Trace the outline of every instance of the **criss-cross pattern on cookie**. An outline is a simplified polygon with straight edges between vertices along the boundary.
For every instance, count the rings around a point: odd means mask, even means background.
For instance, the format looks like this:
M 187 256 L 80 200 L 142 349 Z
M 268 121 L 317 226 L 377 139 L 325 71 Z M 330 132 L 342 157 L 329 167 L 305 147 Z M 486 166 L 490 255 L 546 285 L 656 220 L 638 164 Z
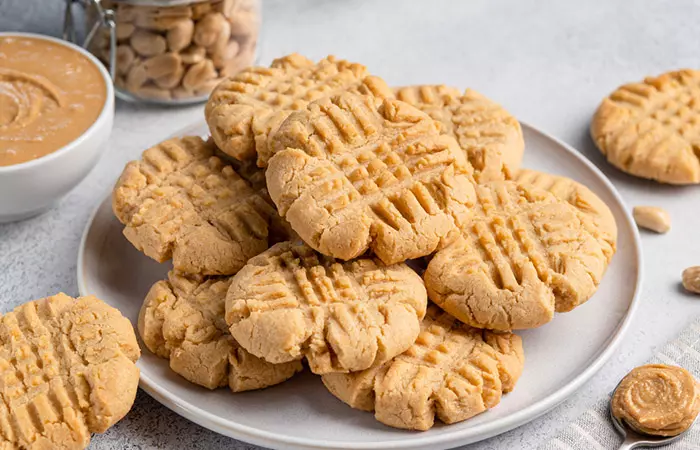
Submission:
M 452 134 L 454 127 L 453 120 L 453 108 L 458 104 L 458 99 L 462 94 L 460 90 L 455 88 L 443 85 L 416 85 L 412 86 L 402 87 L 394 89 L 395 97 L 399 100 L 411 104 L 427 114 L 431 117 L 439 122 L 442 128 L 441 131 L 447 134 Z
M 681 70 L 646 79 L 642 82 L 623 85 L 603 100 L 594 117 L 591 126 L 591 134 L 598 147 L 612 164 L 633 175 L 673 184 L 685 184 L 700 183 L 700 70 Z
M 600 237 L 599 241 L 609 263 L 616 251 L 617 233 L 616 222 L 610 208 L 598 196 L 585 186 L 569 178 L 522 168 L 513 179 L 519 183 L 532 185 L 550 192 L 560 199 L 565 201 L 575 207 L 583 214 L 580 218 L 590 233 Z
M 205 109 L 205 116 L 214 140 L 223 151 L 237 159 L 244 160 L 258 158 L 258 165 L 265 167 L 270 156 L 267 146 L 268 135 L 293 111 L 303 109 L 310 102 L 323 97 L 351 90 L 380 95 L 391 95 L 382 79 L 370 76 L 363 65 L 342 60 L 330 56 L 316 63 L 298 54 L 292 54 L 276 60 L 268 67 L 251 67 L 220 83 L 211 95 Z
M 94 297 L 83 297 L 75 300 L 63 294 L 29 302 L 0 317 L 0 442 L 0 448 L 17 449 L 41 448 L 82 449 L 88 446 L 91 434 L 104 432 L 122 418 L 131 408 L 137 392 L 139 373 L 135 363 L 141 354 L 131 323 L 117 311 Z
M 197 137 L 185 137 L 165 141 L 145 151 L 141 159 L 127 164 L 113 192 L 113 209 L 117 217 L 125 226 L 124 234 L 134 246 L 153 259 L 162 262 L 172 258 L 175 269 L 183 273 L 216 275 L 236 273 L 248 259 L 268 248 L 269 244 L 288 238 L 286 232 L 287 226 L 264 196 L 239 176 L 232 167 L 216 157 L 214 144 Z
M 270 161 L 266 175 L 269 192 L 280 213 L 305 242 L 323 254 L 347 260 L 356 257 L 371 248 L 381 260 L 388 264 L 428 255 L 450 238 L 456 224 L 466 220 L 475 195 L 471 168 L 453 138 L 440 134 L 437 122 L 410 105 L 396 100 L 384 100 L 378 107 L 373 97 L 350 94 L 343 94 L 313 102 L 306 110 L 292 114 L 278 130 L 271 142 L 275 155 Z
M 307 246 L 299 244 L 280 243 L 253 259 L 235 276 L 228 293 L 226 305 L 226 319 L 232 335 L 246 350 L 270 362 L 278 363 L 306 358 L 312 371 L 316 373 L 343 372 L 366 369 L 376 362 L 385 361 L 407 349 L 417 337 L 420 321 L 425 313 L 427 298 L 424 286 L 419 276 L 404 264 L 386 266 L 377 260 L 364 258 L 345 263 L 337 263 L 334 259 L 320 255 Z
M 465 420 L 493 407 L 500 402 L 502 393 L 512 391 L 522 371 L 524 360 L 521 337 L 510 333 L 497 334 L 464 325 L 435 306 L 430 306 L 421 325 L 421 331 L 414 344 L 406 351 L 392 360 L 363 371 L 346 374 L 327 374 L 322 377 L 324 384 L 337 397 L 354 408 L 375 412 L 376 419 L 389 426 L 407 429 L 426 430 L 432 427 L 436 416 L 444 423 L 453 423 Z
M 476 327 L 498 330 L 533 328 L 550 321 L 555 311 L 566 312 L 586 301 L 595 291 L 604 273 L 608 261 L 601 245 L 601 232 L 595 228 L 587 227 L 581 217 L 581 213 L 569 204 L 538 188 L 509 181 L 487 183 L 477 187 L 478 205 L 475 209 L 472 221 L 462 227 L 462 238 L 436 254 L 429 264 L 424 276 L 430 298 L 448 312 L 464 322 Z
M 520 123 L 499 105 L 475 91 L 468 89 L 462 94 L 457 89 L 441 85 L 418 85 L 400 88 L 395 91 L 396 98 L 413 105 L 425 112 L 441 124 L 443 133 L 454 136 L 474 169 L 474 178 L 480 183 L 497 180 L 511 179 L 519 168 L 524 150 L 524 143 Z
M 283 364 L 271 364 L 252 355 L 240 346 L 229 333 L 224 317 L 226 295 L 231 282 L 231 277 L 186 277 L 170 271 L 167 280 L 159 281 L 153 285 L 146 297 L 139 318 L 139 332 L 146 346 L 158 356 L 168 359 L 171 369 L 191 382 L 210 389 L 228 385 L 233 392 L 238 392 L 263 388 L 283 382 L 302 369 L 301 363 L 297 361 Z

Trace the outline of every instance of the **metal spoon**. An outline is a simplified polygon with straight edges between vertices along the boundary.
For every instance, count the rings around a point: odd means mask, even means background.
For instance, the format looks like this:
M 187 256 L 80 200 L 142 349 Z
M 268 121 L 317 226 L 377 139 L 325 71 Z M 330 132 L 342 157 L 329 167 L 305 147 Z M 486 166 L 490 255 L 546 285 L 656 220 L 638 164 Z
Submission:
M 610 400 L 610 415 L 615 429 L 625 438 L 618 450 L 630 450 L 638 448 L 644 448 L 659 447 L 667 445 L 679 439 L 689 431 L 692 426 L 687 429 L 678 435 L 669 437 L 657 436 L 641 433 L 631 428 L 628 424 L 614 416 L 612 412 L 612 400 L 614 397 L 614 392 Z M 615 390 L 620 386 L 618 385 Z

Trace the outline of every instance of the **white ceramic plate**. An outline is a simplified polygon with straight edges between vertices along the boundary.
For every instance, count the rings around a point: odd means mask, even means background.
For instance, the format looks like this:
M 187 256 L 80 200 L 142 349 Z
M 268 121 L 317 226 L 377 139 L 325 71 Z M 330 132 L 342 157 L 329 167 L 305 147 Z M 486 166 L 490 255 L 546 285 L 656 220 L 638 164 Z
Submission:
M 522 332 L 526 356 L 525 370 L 514 392 L 507 394 L 496 408 L 464 422 L 448 426 L 438 425 L 426 432 L 410 432 L 389 428 L 375 421 L 372 414 L 351 409 L 326 392 L 319 379 L 306 373 L 278 386 L 257 392 L 233 394 L 226 388 L 211 391 L 192 385 L 169 370 L 168 363 L 145 350 L 138 364 L 141 370 L 141 387 L 164 405 L 192 421 L 217 432 L 248 442 L 269 447 L 302 449 L 339 448 L 377 449 L 382 448 L 447 448 L 470 443 L 502 433 L 532 420 L 556 406 L 596 373 L 614 352 L 627 328 L 636 305 L 642 277 L 641 249 L 636 228 L 618 193 L 602 173 L 572 148 L 527 125 L 523 125 L 526 147 L 524 167 L 568 176 L 588 186 L 611 207 L 619 228 L 618 250 L 597 293 L 589 302 L 570 313 L 557 315 L 551 323 L 538 329 Z M 78 258 L 78 281 L 81 295 L 95 295 L 121 310 L 135 325 L 142 300 L 152 284 L 166 275 L 169 265 L 160 265 L 136 251 L 122 235 L 122 227 L 113 215 L 109 196 L 96 210 L 85 231 Z M 206 126 L 202 122 L 179 134 L 206 134 Z

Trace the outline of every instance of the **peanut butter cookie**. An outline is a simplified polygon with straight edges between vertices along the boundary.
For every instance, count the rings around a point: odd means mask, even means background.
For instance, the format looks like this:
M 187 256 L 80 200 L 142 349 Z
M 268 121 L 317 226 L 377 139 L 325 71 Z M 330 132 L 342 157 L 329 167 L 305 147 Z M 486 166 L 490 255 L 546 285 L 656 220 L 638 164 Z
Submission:
M 240 161 L 223 152 L 217 148 L 215 155 L 232 166 L 237 174 L 242 178 L 263 198 L 271 205 L 275 206 L 267 189 L 267 185 L 265 177 L 265 168 L 258 167 L 255 160 Z M 288 240 L 292 241 L 298 239 L 298 235 L 292 230 L 288 222 L 277 215 L 275 218 L 276 235 L 281 236 L 286 236 Z
M 233 167 L 237 174 L 247 182 L 266 202 L 274 207 L 274 203 L 271 198 L 268 190 L 265 175 L 265 169 L 258 167 L 255 160 L 239 161 L 217 149 L 216 155 Z M 298 235 L 292 229 L 289 223 L 278 215 L 275 209 L 274 232 L 275 240 L 272 242 L 277 242 L 284 240 L 294 241 L 299 239 Z M 283 237 L 287 239 L 278 239 Z
M 548 192 L 530 185 L 521 185 L 512 181 L 500 181 L 477 186 L 478 207 L 472 220 L 462 228 L 462 238 L 436 254 L 431 261 L 424 276 L 430 299 L 460 320 L 475 327 L 499 330 L 534 328 L 550 321 L 555 310 L 559 312 L 570 311 L 593 295 L 606 269 L 608 260 L 601 245 L 602 235 L 598 228 L 587 227 L 580 211 Z
M 472 169 L 453 137 L 439 134 L 439 123 L 409 104 L 393 99 L 385 99 L 378 107 L 373 97 L 347 93 L 313 102 L 306 110 L 292 113 L 270 140 L 274 155 L 270 160 L 266 176 L 268 188 L 279 212 L 306 243 L 323 254 L 346 260 L 353 259 L 371 248 L 386 265 L 426 256 L 456 236 L 456 223 L 467 220 L 474 198 Z
M 428 114 L 442 124 L 442 132 L 455 137 L 474 169 L 474 177 L 480 183 L 497 180 L 511 179 L 519 168 L 524 152 L 524 140 L 519 122 L 499 105 L 475 91 L 468 89 L 463 93 L 455 88 L 439 85 L 419 85 L 400 88 L 395 91 L 396 98 L 413 105 Z
M 113 209 L 118 219 L 125 225 L 124 234 L 135 247 L 156 261 L 163 262 L 171 258 L 176 271 L 192 274 L 218 275 L 235 273 L 252 257 L 268 248 L 270 244 L 290 238 L 287 234 L 288 227 L 258 188 L 253 188 L 237 174 L 234 169 L 215 156 L 216 146 L 197 137 L 184 137 L 165 141 L 145 151 L 141 160 L 128 163 L 114 189 L 113 196 Z
M 599 241 L 609 263 L 616 251 L 617 233 L 616 221 L 608 206 L 595 194 L 585 186 L 569 178 L 522 168 L 515 177 L 515 181 L 522 184 L 530 184 L 546 190 L 575 207 L 584 214 L 580 217 L 591 233 L 600 236 Z
M 461 323 L 435 306 L 429 306 L 416 342 L 407 351 L 387 362 L 375 365 L 367 370 L 345 374 L 336 373 L 324 375 L 322 380 L 331 393 L 352 407 L 367 411 L 375 411 L 376 420 L 393 427 L 416 430 L 426 430 L 432 427 L 436 417 L 447 424 L 463 421 L 497 405 L 503 393 L 511 392 L 522 372 L 524 357 L 521 337 L 510 333 L 498 334 L 470 327 Z
M 350 90 L 381 96 L 392 95 L 381 79 L 369 76 L 366 68 L 361 64 L 353 63 L 330 56 L 316 63 L 298 54 L 292 54 L 276 60 L 268 67 L 251 67 L 220 83 L 210 97 L 205 109 L 205 116 L 214 140 L 224 152 L 240 160 L 258 159 L 258 165 L 265 167 L 270 156 L 267 141 L 268 137 L 292 111 L 303 109 L 311 101 Z
M 605 98 L 594 115 L 591 127 L 591 135 L 597 146 L 612 164 L 629 174 L 672 184 L 700 184 L 700 70 L 683 70 L 666 73 L 654 78 L 650 77 L 641 82 L 624 85 Z
M 364 258 L 341 264 L 331 258 L 320 255 L 307 246 L 288 242 L 278 244 L 251 260 L 233 279 L 226 301 L 226 318 L 231 334 L 247 351 L 272 363 L 282 363 L 306 358 L 312 371 L 317 374 L 363 370 L 378 362 L 386 361 L 406 350 L 415 341 L 427 302 L 425 288 L 419 276 L 405 264 L 386 266 L 376 259 Z
M 167 280 L 157 281 L 147 295 L 139 315 L 139 332 L 148 349 L 160 357 L 168 359 L 171 369 L 192 383 L 211 389 L 228 385 L 233 392 L 238 392 L 263 388 L 283 382 L 303 368 L 299 360 L 281 364 L 271 364 L 250 354 L 239 345 L 229 333 L 224 318 L 226 296 L 232 277 L 186 277 L 170 271 Z
M 138 387 L 139 371 L 135 364 L 141 353 L 131 323 L 116 310 L 94 297 L 70 298 L 62 293 L 54 296 L 26 303 L 0 317 L 0 397 L 0 449 L 84 449 L 89 445 L 91 433 L 102 433 L 121 419 L 132 407 Z

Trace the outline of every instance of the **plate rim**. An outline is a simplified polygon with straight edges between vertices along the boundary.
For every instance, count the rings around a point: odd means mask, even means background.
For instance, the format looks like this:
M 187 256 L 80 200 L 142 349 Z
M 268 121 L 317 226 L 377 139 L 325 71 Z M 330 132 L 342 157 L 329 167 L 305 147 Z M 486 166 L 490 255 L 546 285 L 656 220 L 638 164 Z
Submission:
M 622 210 L 625 223 L 618 225 L 618 233 L 623 227 L 631 232 L 633 252 L 637 262 L 637 277 L 631 302 L 620 324 L 600 354 L 580 373 L 562 387 L 532 405 L 506 416 L 467 430 L 457 430 L 434 436 L 422 436 L 407 431 L 406 438 L 387 441 L 362 442 L 344 441 L 331 441 L 291 436 L 245 425 L 222 418 L 188 402 L 183 401 L 160 387 L 156 381 L 141 371 L 139 386 L 158 402 L 187 419 L 214 432 L 257 445 L 302 449 L 354 449 L 373 450 L 390 448 L 395 449 L 423 448 L 427 445 L 438 445 L 446 447 L 460 444 L 460 439 L 473 443 L 496 436 L 528 423 L 553 409 L 577 391 L 599 371 L 617 350 L 629 329 L 639 305 L 644 274 L 643 255 L 640 236 L 629 209 L 616 188 L 597 166 L 572 146 L 553 136 L 525 122 L 520 121 L 521 127 L 555 143 L 589 169 L 606 187 Z M 88 295 L 82 268 L 84 261 L 85 245 L 96 216 L 107 199 L 111 197 L 111 186 L 91 213 L 83 231 L 79 245 L 77 263 L 77 282 L 80 296 Z M 200 125 L 203 121 L 197 121 L 172 134 L 177 136 Z

